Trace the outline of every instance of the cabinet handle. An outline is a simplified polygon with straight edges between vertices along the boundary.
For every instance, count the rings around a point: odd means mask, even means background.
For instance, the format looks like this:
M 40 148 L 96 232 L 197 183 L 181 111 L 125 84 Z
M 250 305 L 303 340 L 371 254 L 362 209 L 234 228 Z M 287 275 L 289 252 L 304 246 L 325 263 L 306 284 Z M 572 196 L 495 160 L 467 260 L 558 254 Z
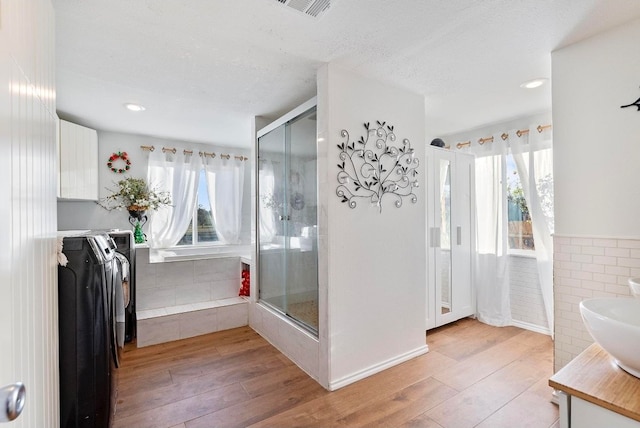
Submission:
M 457 245 L 462 245 L 462 237 L 461 226 L 457 226 Z

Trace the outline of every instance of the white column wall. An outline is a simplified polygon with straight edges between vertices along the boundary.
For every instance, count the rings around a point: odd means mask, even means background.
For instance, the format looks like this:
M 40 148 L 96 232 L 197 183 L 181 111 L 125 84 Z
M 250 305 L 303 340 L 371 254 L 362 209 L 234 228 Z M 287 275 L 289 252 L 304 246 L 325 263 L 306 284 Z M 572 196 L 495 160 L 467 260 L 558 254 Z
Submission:
M 555 230 L 558 235 L 590 235 L 624 237 L 640 237 L 640 224 L 637 220 L 640 212 L 640 201 L 637 190 L 640 180 L 640 113 L 636 107 L 621 109 L 621 105 L 630 104 L 640 97 L 640 57 L 637 43 L 640 38 L 640 20 L 631 23 L 552 53 L 555 204 Z
M 637 189 L 640 182 L 640 113 L 636 107 L 619 108 L 640 98 L 640 56 L 637 49 L 640 36 L 640 19 L 552 53 L 555 204 L 554 284 L 555 308 L 555 369 L 558 370 L 593 342 L 580 318 L 579 303 L 585 298 L 601 296 L 629 296 L 627 278 L 640 274 L 640 223 L 637 219 L 640 212 L 640 200 Z
M 421 164 L 418 170 L 420 185 L 425 186 L 426 171 L 424 163 L 425 125 L 424 100 L 422 96 L 366 78 L 329 64 L 320 70 L 318 93 L 319 160 L 320 218 L 319 230 L 320 256 L 320 302 L 326 299 L 326 319 L 321 313 L 321 359 L 328 358 L 327 377 L 330 390 L 341 387 L 425 352 L 426 283 L 425 202 L 422 188 L 415 190 L 419 201 L 414 205 L 407 198 L 398 210 L 391 199 L 382 200 L 382 212 L 363 201 L 353 210 L 336 196 L 339 150 L 336 146 L 344 141 L 340 130 L 347 129 L 353 142 L 366 132 L 363 123 L 379 120 L 394 126 L 398 144 L 405 138 L 409 139 Z

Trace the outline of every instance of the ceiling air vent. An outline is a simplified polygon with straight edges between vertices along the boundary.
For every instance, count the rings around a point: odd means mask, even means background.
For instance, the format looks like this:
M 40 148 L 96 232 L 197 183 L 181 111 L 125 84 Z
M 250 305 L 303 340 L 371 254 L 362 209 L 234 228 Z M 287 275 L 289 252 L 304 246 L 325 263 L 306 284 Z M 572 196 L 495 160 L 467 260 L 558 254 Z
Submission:
M 330 8 L 332 1 L 334 4 L 336 0 L 277 0 L 278 2 L 283 4 L 293 9 L 313 17 L 318 18 L 325 12 Z

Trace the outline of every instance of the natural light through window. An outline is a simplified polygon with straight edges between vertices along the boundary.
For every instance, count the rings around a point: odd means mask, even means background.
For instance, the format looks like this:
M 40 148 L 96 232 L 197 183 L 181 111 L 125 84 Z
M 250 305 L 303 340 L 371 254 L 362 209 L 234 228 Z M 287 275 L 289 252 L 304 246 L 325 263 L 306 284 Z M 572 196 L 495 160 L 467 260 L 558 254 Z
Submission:
M 208 194 L 208 190 L 205 170 L 201 169 L 199 175 L 199 181 L 197 193 L 196 209 L 192 220 L 186 232 L 177 245 L 200 245 L 207 244 L 218 241 L 218 239 L 213 222 L 212 215 L 212 209 Z
M 535 250 L 531 217 L 530 212 L 525 199 L 525 195 L 524 191 L 513 156 L 509 153 L 506 157 L 506 192 L 508 216 L 508 246 L 509 250 Z M 523 156 L 525 164 L 528 164 L 528 154 L 524 153 Z

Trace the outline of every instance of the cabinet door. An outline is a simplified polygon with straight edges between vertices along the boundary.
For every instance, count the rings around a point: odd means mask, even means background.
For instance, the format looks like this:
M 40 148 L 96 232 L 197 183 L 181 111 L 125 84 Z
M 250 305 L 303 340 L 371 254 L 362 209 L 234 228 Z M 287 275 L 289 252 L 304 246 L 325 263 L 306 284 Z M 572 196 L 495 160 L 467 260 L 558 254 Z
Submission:
M 434 173 L 433 181 L 434 185 L 433 202 L 433 221 L 432 238 L 435 242 L 434 249 L 434 268 L 431 274 L 435 287 L 435 294 L 434 305 L 436 326 L 440 326 L 456 319 L 453 311 L 455 306 L 454 295 L 453 270 L 453 255 L 452 251 L 454 243 L 454 200 L 452 196 L 454 192 L 455 160 L 455 154 L 448 151 L 439 150 L 434 153 L 434 162 L 432 166 Z
M 60 124 L 59 176 L 60 198 L 98 200 L 98 152 L 97 131 L 62 120 Z
M 428 277 L 427 328 L 443 325 L 475 313 L 475 295 L 472 280 L 472 253 L 474 246 L 474 214 L 473 197 L 474 181 L 474 156 L 453 153 L 442 149 L 432 149 L 427 151 L 427 164 L 430 169 L 427 200 L 430 206 L 428 210 Z
M 453 182 L 452 203 L 452 243 L 451 247 L 452 257 L 452 308 L 451 312 L 454 319 L 458 319 L 475 314 L 475 289 L 473 285 L 472 270 L 472 252 L 475 246 L 474 239 L 474 212 L 473 199 L 474 179 L 474 168 L 475 162 L 474 157 L 466 154 L 456 153 Z
M 636 428 L 640 427 L 640 422 L 631 419 L 620 414 L 573 396 L 571 396 L 570 415 L 570 428 L 601 428 L 605 427 L 626 428 Z
M 73 168 L 76 161 L 75 152 L 75 140 L 74 129 L 71 123 L 60 119 L 60 139 L 59 162 L 59 174 L 60 198 L 69 198 L 75 188 L 76 178 Z
M 426 172 L 424 197 L 426 202 L 426 238 L 427 246 L 426 250 L 427 259 L 425 264 L 426 266 L 427 291 L 426 296 L 426 330 L 436 327 L 436 302 L 440 299 L 436 300 L 435 279 L 436 262 L 435 264 L 436 253 L 439 249 L 437 243 L 439 234 L 439 230 L 435 225 L 434 214 L 435 210 L 434 197 L 436 187 L 435 183 L 436 177 L 436 173 L 435 169 L 437 153 L 433 148 L 428 147 L 425 156 L 425 161 L 424 163 Z

